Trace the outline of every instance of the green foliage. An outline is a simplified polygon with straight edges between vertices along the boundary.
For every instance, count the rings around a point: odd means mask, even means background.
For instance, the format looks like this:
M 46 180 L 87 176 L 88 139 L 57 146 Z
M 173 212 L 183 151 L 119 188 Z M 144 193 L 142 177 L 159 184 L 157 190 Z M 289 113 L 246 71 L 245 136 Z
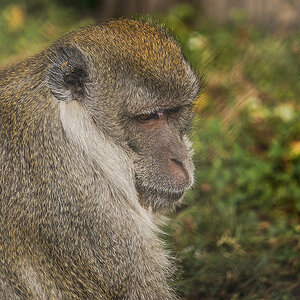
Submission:
M 39 51 L 61 35 L 61 33 L 75 28 L 81 26 L 94 23 L 91 18 L 80 18 L 79 15 L 72 6 L 64 7 L 54 1 L 44 0 L 37 1 L 33 0 L 23 1 L 13 0 L 15 1 L 4 1 L 0 3 L 0 63 L 5 63 L 16 60 L 16 54 L 20 59 Z

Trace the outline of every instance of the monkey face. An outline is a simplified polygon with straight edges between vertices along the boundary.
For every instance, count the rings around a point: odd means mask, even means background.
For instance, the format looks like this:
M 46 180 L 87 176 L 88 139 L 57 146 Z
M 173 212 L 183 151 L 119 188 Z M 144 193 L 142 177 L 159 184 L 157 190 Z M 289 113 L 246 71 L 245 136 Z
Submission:
M 80 33 L 73 33 L 72 38 L 75 44 L 61 46 L 56 53 L 55 62 L 50 72 L 49 83 L 52 94 L 61 102 L 77 101 L 87 115 L 86 119 L 91 118 L 97 131 L 105 136 L 116 146 L 120 146 L 132 162 L 130 168 L 135 180 L 132 184 L 139 196 L 140 204 L 146 208 L 162 211 L 174 208 L 180 201 L 184 193 L 193 183 L 193 166 L 187 134 L 190 126 L 192 103 L 199 91 L 198 81 L 184 57 L 180 48 L 171 36 L 161 29 L 151 25 L 131 20 L 113 21 L 102 27 L 92 27 L 86 29 L 87 33 L 82 37 Z M 99 152 L 104 148 L 100 145 L 94 152 L 98 153 L 96 160 L 100 162 L 99 157 L 103 155 Z M 110 158 L 117 165 L 120 159 Z M 81 145 L 88 145 L 92 144 L 82 140 Z M 78 139 L 83 140 L 86 134 L 82 134 Z M 68 117 L 69 121 L 78 117 Z M 74 135 L 78 135 L 78 131 L 73 130 Z
M 132 118 L 132 125 L 130 128 L 128 138 L 129 145 L 132 151 L 136 181 L 136 186 L 141 204 L 146 207 L 155 210 L 166 210 L 175 207 L 181 200 L 185 191 L 193 184 L 193 171 L 194 167 L 191 158 L 190 146 L 187 135 L 191 118 L 191 104 L 180 104 L 174 107 L 170 107 L 143 113 Z

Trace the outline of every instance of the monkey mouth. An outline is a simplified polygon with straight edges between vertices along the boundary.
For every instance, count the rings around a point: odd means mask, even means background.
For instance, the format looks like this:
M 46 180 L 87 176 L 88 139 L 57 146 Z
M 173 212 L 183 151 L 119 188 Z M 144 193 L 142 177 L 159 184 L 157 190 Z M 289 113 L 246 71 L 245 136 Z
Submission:
M 157 193 L 161 196 L 159 197 L 165 198 L 169 201 L 173 201 L 171 202 L 177 201 L 183 196 L 185 191 L 184 190 L 182 191 L 157 191 Z
M 179 190 L 180 191 L 168 190 L 155 189 L 143 186 L 138 186 L 137 188 L 139 192 L 140 193 L 151 197 L 152 198 L 160 199 L 164 199 L 169 202 L 175 202 L 181 199 L 185 192 L 185 189 Z

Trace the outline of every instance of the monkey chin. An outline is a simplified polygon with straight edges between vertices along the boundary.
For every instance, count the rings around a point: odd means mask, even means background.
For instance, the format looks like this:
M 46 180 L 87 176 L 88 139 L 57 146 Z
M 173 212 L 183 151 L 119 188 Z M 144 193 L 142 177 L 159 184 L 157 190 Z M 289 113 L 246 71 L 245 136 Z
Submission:
M 147 209 L 151 209 L 151 211 L 156 212 L 167 213 L 174 210 L 182 202 L 184 194 L 186 190 L 182 190 L 178 191 L 174 190 L 160 190 L 151 188 L 141 187 L 137 187 L 137 192 L 138 190 L 140 204 Z

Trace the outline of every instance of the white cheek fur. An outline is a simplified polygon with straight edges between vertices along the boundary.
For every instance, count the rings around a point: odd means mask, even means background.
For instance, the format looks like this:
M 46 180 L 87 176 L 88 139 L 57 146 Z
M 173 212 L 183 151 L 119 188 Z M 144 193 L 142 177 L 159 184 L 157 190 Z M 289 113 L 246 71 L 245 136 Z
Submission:
M 94 170 L 97 172 L 101 172 L 101 176 L 107 180 L 109 180 L 109 185 L 113 185 L 123 196 L 122 198 L 129 204 L 132 209 L 132 213 L 137 214 L 139 219 L 144 225 L 147 224 L 146 228 L 152 228 L 152 230 L 157 231 L 157 229 L 153 222 L 153 216 L 140 205 L 135 186 L 134 174 L 131 161 L 123 149 L 116 145 L 109 137 L 105 136 L 101 130 L 97 130 L 89 115 L 81 103 L 76 101 L 72 101 L 68 102 L 59 102 L 60 117 L 63 127 L 68 138 L 76 147 L 80 148 L 93 160 L 97 162 L 99 170 Z

